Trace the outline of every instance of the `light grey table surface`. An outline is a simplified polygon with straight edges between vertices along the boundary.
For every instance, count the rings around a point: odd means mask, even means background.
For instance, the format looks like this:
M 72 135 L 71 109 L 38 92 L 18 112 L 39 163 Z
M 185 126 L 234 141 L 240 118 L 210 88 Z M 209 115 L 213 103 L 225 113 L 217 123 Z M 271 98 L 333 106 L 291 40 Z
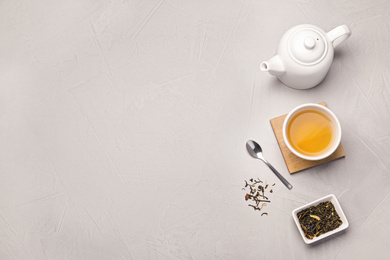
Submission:
M 390 251 L 390 4 L 388 0 L 364 1 L 263 1 L 259 0 L 183 1 L 175 0 L 113 1 L 94 0 L 40 1 L 0 1 L 0 259 L 334 259 L 389 259 Z M 301 103 L 326 101 L 329 107 L 339 118 L 343 131 L 342 143 L 346 152 L 345 158 L 295 174 L 289 175 L 269 122 L 271 118 L 284 114 Z M 352 29 L 352 36 L 337 48 L 332 66 L 324 82 L 310 90 L 300 91 L 286 87 L 275 78 L 259 70 L 259 64 L 274 55 L 280 37 L 288 28 L 301 23 L 315 24 L 327 31 L 345 23 Z M 336 194 L 350 224 L 346 231 L 315 245 L 305 245 L 291 216 L 292 210 L 328 194 Z M 276 184 L 270 203 L 265 209 L 269 215 L 262 217 L 245 202 L 244 181 L 252 177 Z M 264 164 L 251 158 L 245 150 L 246 139 L 255 139 L 262 145 L 265 156 L 295 187 L 288 191 Z

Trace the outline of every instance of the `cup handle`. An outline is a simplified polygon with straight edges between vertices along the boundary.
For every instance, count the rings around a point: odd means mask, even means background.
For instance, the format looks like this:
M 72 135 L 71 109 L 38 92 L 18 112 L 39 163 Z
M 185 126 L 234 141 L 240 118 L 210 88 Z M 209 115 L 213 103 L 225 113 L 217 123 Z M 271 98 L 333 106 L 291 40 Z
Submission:
M 328 32 L 327 35 L 332 43 L 334 48 L 336 47 L 343 42 L 348 38 L 351 36 L 351 32 L 350 28 L 346 25 L 341 25 Z

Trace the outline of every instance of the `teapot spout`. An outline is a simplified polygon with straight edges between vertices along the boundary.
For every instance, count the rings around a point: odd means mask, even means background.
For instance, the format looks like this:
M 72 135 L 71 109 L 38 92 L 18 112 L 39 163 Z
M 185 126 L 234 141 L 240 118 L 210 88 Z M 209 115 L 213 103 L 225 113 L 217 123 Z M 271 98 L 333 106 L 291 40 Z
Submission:
M 263 71 L 270 73 L 272 75 L 277 76 L 281 76 L 285 74 L 285 68 L 283 62 L 279 56 L 277 55 L 275 55 L 267 61 L 262 62 L 260 66 L 260 70 Z

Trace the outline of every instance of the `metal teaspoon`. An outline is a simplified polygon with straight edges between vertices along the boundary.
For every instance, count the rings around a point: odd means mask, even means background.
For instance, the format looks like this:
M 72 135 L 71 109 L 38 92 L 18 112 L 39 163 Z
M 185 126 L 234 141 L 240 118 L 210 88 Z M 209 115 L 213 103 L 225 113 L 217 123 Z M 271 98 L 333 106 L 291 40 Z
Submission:
M 249 154 L 254 158 L 262 160 L 274 173 L 287 188 L 291 190 L 293 187 L 274 167 L 265 159 L 262 153 L 262 149 L 258 143 L 252 140 L 248 140 L 246 144 L 246 147 Z

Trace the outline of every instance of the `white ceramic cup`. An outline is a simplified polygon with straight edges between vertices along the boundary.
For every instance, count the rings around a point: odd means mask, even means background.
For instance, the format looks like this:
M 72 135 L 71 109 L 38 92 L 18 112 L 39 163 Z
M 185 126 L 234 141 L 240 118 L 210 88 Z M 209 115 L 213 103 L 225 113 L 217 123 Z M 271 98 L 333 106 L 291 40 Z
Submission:
M 334 113 L 326 107 L 318 104 L 311 103 L 307 103 L 299 106 L 295 108 L 289 113 L 285 119 L 283 126 L 283 135 L 284 141 L 289 150 L 297 156 L 303 159 L 308 160 L 313 160 L 311 161 L 320 160 L 326 158 L 335 152 L 338 147 L 340 143 L 342 134 L 341 127 L 339 121 Z M 296 114 L 306 110 L 314 110 L 318 111 L 322 113 L 330 119 L 333 126 L 333 130 L 332 134 L 331 143 L 327 149 L 321 154 L 316 156 L 309 156 L 301 153 L 293 148 L 287 137 L 287 129 L 289 124 L 291 120 Z

